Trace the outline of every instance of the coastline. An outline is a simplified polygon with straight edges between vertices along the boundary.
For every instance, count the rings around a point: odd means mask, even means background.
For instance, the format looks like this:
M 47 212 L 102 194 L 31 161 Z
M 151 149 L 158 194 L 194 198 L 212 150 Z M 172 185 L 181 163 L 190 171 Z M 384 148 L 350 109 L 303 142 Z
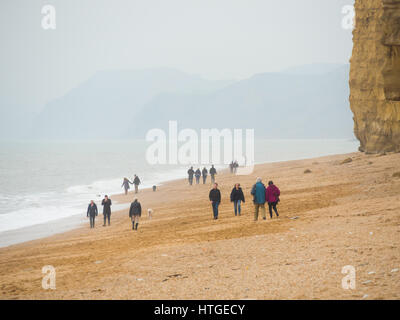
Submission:
M 137 195 L 144 209 L 138 232 L 132 232 L 126 210 L 113 212 L 111 227 L 102 227 L 101 213 L 95 230 L 84 224 L 71 230 L 44 238 L 0 248 L 0 299 L 7 299 L 272 299 L 364 299 L 366 294 L 371 299 L 400 299 L 400 272 L 394 271 L 400 267 L 400 219 L 400 179 L 393 175 L 400 170 L 400 154 L 369 155 L 354 153 L 256 165 L 253 175 L 236 177 L 225 172 L 217 176 L 222 195 L 219 221 L 212 221 L 208 198 L 209 184 L 189 187 L 184 179 L 165 183 L 154 193 L 150 190 L 143 190 Z M 265 180 L 272 179 L 281 188 L 280 219 L 253 222 L 253 207 L 251 202 L 250 189 L 258 175 Z M 230 190 L 237 180 L 242 184 L 246 199 L 241 217 L 235 217 L 229 199 Z M 57 271 L 57 290 L 46 290 L 41 289 L 41 267 L 53 264 Z M 348 291 L 341 289 L 342 269 L 346 265 L 354 265 L 357 269 L 357 291 Z M 128 196 L 115 194 L 112 199 L 122 204 L 130 202 L 135 195 L 131 192 Z M 146 208 L 154 209 L 153 219 L 148 219 Z
M 6 247 L 8 246 L 40 239 L 52 236 L 83 227 L 87 221 L 85 213 L 85 203 L 83 206 L 82 214 L 74 214 L 74 215 L 53 220 L 42 223 L 16 229 L 8 230 L 0 232 L 0 248 Z M 120 207 L 126 207 L 129 202 L 124 199 L 123 202 L 117 202 L 113 203 L 113 207 L 119 208 L 111 211 L 116 214 L 119 214 L 126 211 L 126 208 L 122 209 Z M 99 214 L 96 220 L 100 224 L 103 218 L 102 213 L 102 208 L 100 203 L 101 199 L 95 200 L 98 206 Z M 179 180 L 184 180 L 182 179 L 173 179 L 171 180 L 162 181 L 156 185 L 161 186 L 166 183 L 170 183 Z M 123 199 L 123 193 L 118 193 L 116 194 L 110 194 L 110 198 L 114 199 L 114 197 Z M 151 186 L 141 187 L 141 191 L 150 190 Z

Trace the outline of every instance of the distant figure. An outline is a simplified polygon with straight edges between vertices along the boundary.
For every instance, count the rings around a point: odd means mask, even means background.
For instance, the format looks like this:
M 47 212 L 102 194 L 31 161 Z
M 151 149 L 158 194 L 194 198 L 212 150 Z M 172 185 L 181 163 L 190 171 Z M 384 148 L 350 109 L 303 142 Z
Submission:
M 262 178 L 257 178 L 256 183 L 252 188 L 251 193 L 252 194 L 254 198 L 253 199 L 255 207 L 255 210 L 254 221 L 258 221 L 259 209 L 260 208 L 262 209 L 263 219 L 266 220 L 266 215 L 265 204 L 266 200 L 265 198 L 266 190 L 265 186 L 262 182 Z
M 141 216 L 141 205 L 139 201 L 135 198 L 133 202 L 131 204 L 129 212 L 129 217 L 131 218 L 132 224 L 132 230 L 137 230 L 139 222 L 139 220 Z
M 192 166 L 188 171 L 187 174 L 188 172 L 188 176 L 189 184 L 192 185 L 193 183 L 193 177 L 195 172 L 194 171 Z
M 239 183 L 237 183 L 232 190 L 230 197 L 232 202 L 234 203 L 234 210 L 235 216 L 239 215 L 240 217 L 241 213 L 241 202 L 243 202 L 244 204 L 245 200 L 244 195 Z
M 211 167 L 209 172 L 211 176 L 211 183 L 214 184 L 215 182 L 215 176 L 217 173 L 216 168 L 215 170 L 214 165 L 211 166 L 213 167 Z
M 266 200 L 268 203 L 270 216 L 272 220 L 273 213 L 272 210 L 272 208 L 275 212 L 277 217 L 279 217 L 279 215 L 277 209 L 277 205 L 280 200 L 279 198 L 280 194 L 280 191 L 278 187 L 273 184 L 273 181 L 269 181 L 268 184 L 268 186 L 266 190 Z
M 88 206 L 87 213 L 87 217 L 91 218 L 90 219 L 90 228 L 95 228 L 95 218 L 98 214 L 97 206 L 96 205 L 93 200 L 91 200 L 89 205 Z
M 129 188 L 130 190 L 130 184 L 132 184 L 134 183 L 130 182 L 130 180 L 125 177 L 121 186 L 122 187 L 124 187 L 125 193 L 126 196 L 128 193 Z
M 199 168 L 195 171 L 196 184 L 199 184 L 200 182 L 201 172 Z
M 108 225 L 110 226 L 111 208 L 112 203 L 111 198 L 110 200 L 106 194 L 104 198 L 102 201 L 103 210 L 104 222 L 103 226 L 106 226 L 106 220 L 108 220 Z
M 154 186 L 152 188 L 153 192 L 155 192 L 157 188 L 156 185 L 152 185 Z
M 234 161 L 233 164 L 233 173 L 236 174 L 237 173 L 237 169 L 239 166 L 238 162 L 236 161 Z
M 208 170 L 204 167 L 202 171 L 203 183 L 204 184 L 206 184 L 207 176 L 208 174 Z
M 154 210 L 150 208 L 146 211 L 148 211 L 148 218 L 151 219 L 152 217 L 153 211 Z
M 135 174 L 134 176 L 133 183 L 135 187 L 135 191 L 136 195 L 138 193 L 138 189 L 139 185 L 141 182 L 138 176 Z
M 230 172 L 232 175 L 234 166 L 233 160 L 229 165 Z
M 214 183 L 213 188 L 210 192 L 209 194 L 209 198 L 211 202 L 212 206 L 214 219 L 217 220 L 218 218 L 218 207 L 221 201 L 221 194 L 219 189 L 218 188 L 218 184 L 216 183 Z

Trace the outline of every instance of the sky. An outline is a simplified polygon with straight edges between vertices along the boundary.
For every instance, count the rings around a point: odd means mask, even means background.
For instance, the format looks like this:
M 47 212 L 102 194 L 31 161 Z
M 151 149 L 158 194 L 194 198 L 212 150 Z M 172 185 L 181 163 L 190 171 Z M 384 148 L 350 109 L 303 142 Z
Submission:
M 352 47 L 352 30 L 342 28 L 343 6 L 354 4 L 353 0 L 113 0 L 0 0 L 0 108 L 8 104 L 28 106 L 31 110 L 40 110 L 47 102 L 62 96 L 98 71 L 114 69 L 140 69 L 164 67 L 177 69 L 192 74 L 198 74 L 207 79 L 243 79 L 257 73 L 279 71 L 292 66 L 319 63 L 349 63 Z M 43 5 L 53 5 L 56 11 L 56 30 L 45 30 L 42 26 L 42 9 Z

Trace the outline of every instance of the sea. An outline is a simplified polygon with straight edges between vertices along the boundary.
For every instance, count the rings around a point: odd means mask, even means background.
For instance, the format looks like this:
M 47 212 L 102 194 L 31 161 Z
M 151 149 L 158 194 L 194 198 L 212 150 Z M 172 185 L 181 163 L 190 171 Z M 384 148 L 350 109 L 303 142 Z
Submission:
M 159 188 L 165 182 L 187 177 L 188 165 L 173 164 L 151 165 L 146 158 L 146 151 L 151 143 L 141 140 L 97 141 L 0 141 L 0 233 L 46 223 L 78 215 L 85 216 L 88 203 L 92 200 L 99 204 L 105 193 L 111 197 L 124 191 L 121 187 L 123 178 L 127 177 L 132 181 L 134 174 L 138 175 L 142 181 L 141 188 L 149 188 L 156 184 Z M 360 143 L 354 139 L 272 140 L 255 140 L 255 163 L 263 163 L 310 158 L 329 155 L 356 152 Z M 127 204 L 119 204 L 115 202 L 112 207 L 114 211 L 125 208 Z M 228 167 L 224 165 L 216 165 L 218 170 Z

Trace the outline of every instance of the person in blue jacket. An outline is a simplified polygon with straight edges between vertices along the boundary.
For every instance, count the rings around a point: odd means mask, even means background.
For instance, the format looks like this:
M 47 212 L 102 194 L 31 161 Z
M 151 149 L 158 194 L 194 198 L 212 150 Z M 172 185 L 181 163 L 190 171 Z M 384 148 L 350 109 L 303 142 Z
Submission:
M 265 197 L 266 192 L 266 188 L 264 184 L 263 185 L 262 180 L 261 178 L 257 178 L 256 183 L 252 188 L 251 193 L 253 196 L 253 200 L 255 207 L 254 221 L 258 221 L 259 209 L 261 208 L 263 219 L 266 220 L 266 212 L 265 208 L 266 196 Z

